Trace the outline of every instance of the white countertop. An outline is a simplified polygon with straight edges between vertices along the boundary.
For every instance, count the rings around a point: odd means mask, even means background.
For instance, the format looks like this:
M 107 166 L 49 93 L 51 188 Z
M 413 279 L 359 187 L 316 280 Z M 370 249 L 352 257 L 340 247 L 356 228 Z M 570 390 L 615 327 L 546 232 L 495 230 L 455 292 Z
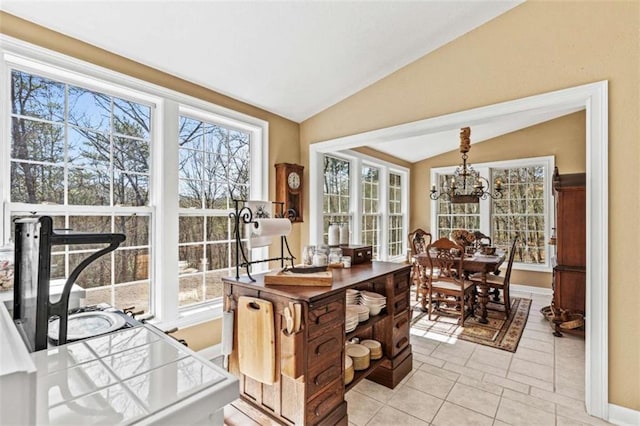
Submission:
M 37 352 L 31 354 L 35 370 L 36 383 L 35 422 L 42 425 L 105 424 L 172 424 L 221 423 L 222 416 L 216 417 L 215 412 L 222 413 L 222 408 L 239 396 L 238 379 L 223 370 L 150 325 L 143 325 Z

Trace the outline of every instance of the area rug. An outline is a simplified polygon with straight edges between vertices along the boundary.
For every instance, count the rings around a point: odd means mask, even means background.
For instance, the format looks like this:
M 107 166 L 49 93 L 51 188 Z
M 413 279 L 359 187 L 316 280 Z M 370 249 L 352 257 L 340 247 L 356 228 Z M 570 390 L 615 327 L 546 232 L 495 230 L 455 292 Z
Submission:
M 523 298 L 511 298 L 511 311 L 508 319 L 504 319 L 504 306 L 488 302 L 488 324 L 482 324 L 478 321 L 480 317 L 468 316 L 462 327 L 457 325 L 458 317 L 441 315 L 434 313 L 430 322 L 427 312 L 422 312 L 419 303 L 414 307 L 411 325 L 412 330 L 424 331 L 424 335 L 427 339 L 430 335 L 435 338 L 442 337 L 456 338 L 508 351 L 515 352 L 525 327 L 532 300 Z

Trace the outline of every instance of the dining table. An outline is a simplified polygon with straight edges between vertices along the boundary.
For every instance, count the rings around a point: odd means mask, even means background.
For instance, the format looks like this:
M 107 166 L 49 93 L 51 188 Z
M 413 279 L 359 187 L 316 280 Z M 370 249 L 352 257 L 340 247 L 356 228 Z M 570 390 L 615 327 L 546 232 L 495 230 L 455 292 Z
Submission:
M 481 274 L 481 281 L 476 283 L 478 303 L 480 314 L 479 323 L 488 324 L 487 313 L 487 305 L 489 301 L 489 286 L 487 283 L 487 275 L 490 273 L 497 273 L 500 267 L 505 260 L 505 251 L 498 250 L 492 255 L 486 255 L 478 252 L 473 254 L 463 254 L 462 268 L 466 277 L 477 272 Z M 430 255 L 426 252 L 413 255 L 413 260 L 426 270 L 430 269 L 431 263 L 429 259 Z M 421 304 L 423 310 L 425 310 L 427 301 L 426 296 L 427 284 L 426 280 L 421 274 L 420 281 L 420 286 L 423 291 L 418 291 L 422 296 Z

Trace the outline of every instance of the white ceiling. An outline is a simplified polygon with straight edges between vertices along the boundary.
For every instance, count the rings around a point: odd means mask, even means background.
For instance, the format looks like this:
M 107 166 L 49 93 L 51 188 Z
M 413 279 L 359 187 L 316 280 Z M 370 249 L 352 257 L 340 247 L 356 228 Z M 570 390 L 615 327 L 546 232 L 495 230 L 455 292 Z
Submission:
M 101 0 L 84 1 L 32 0 L 1 0 L 0 8 L 7 12 L 126 57 L 299 122 L 308 118 L 402 67 L 518 5 L 523 0 L 395 1 L 179 1 L 149 0 L 145 1 Z

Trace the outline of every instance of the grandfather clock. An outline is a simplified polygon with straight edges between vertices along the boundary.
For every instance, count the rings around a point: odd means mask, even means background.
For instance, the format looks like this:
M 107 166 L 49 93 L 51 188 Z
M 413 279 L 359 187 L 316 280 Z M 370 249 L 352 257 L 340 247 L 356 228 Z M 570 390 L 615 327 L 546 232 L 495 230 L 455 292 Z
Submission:
M 275 164 L 276 172 L 276 201 L 280 202 L 284 202 L 285 214 L 289 213 L 289 217 L 292 222 L 303 222 L 303 173 L 304 167 L 300 165 L 287 163 L 280 163 Z

